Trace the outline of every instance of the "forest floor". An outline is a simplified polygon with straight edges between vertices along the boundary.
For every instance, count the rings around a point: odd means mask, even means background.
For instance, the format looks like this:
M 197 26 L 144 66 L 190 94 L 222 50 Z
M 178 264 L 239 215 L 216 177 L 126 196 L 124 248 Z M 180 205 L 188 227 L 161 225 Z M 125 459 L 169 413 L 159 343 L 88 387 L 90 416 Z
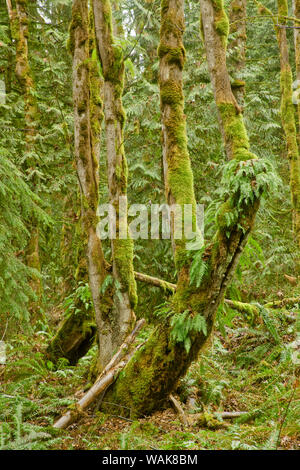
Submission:
M 63 431 L 54 429 L 51 424 L 71 405 L 83 395 L 83 390 L 87 385 L 87 370 L 96 351 L 95 347 L 73 368 L 63 360 L 56 366 L 44 359 L 43 353 L 48 342 L 50 334 L 46 325 L 38 325 L 31 337 L 19 334 L 9 341 L 7 364 L 0 367 L 0 449 L 114 450 L 161 449 L 167 450 L 274 449 L 300 449 L 300 408 L 299 375 L 300 370 L 299 349 L 300 342 L 297 332 L 300 307 L 297 303 L 289 312 L 297 321 L 286 320 L 284 315 L 277 312 L 273 317 L 252 326 L 239 316 L 234 317 L 229 326 L 223 326 L 223 334 L 216 330 L 211 340 L 197 362 L 193 363 L 188 373 L 179 385 L 176 395 L 185 410 L 186 415 L 191 417 L 198 413 L 207 418 L 204 424 L 183 425 L 171 405 L 164 410 L 138 420 L 132 420 L 124 416 L 123 409 L 115 404 L 115 415 L 104 414 L 94 405 L 82 417 L 79 422 L 73 424 Z M 235 420 L 222 420 L 218 414 L 224 411 L 243 411 L 248 413 Z M 210 420 L 212 415 L 218 420 Z M 192 402 L 193 408 L 187 406 Z

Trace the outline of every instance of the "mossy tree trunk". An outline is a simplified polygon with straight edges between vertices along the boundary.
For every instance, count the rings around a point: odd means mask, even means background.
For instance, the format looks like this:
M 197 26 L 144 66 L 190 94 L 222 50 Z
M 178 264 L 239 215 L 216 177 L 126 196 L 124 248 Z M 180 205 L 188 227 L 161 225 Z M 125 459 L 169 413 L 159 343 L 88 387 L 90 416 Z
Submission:
M 122 50 L 115 42 L 113 34 L 113 25 L 110 4 L 109 0 L 94 0 L 93 4 L 96 38 L 104 81 L 104 107 L 105 115 L 109 202 L 115 209 L 117 218 L 116 227 L 116 237 L 111 240 L 113 287 L 113 307 L 107 316 L 102 318 L 98 324 L 100 337 L 100 352 L 103 344 L 104 345 L 102 362 L 104 366 L 111 357 L 114 351 L 118 348 L 132 328 L 135 320 L 134 309 L 137 301 L 136 286 L 133 269 L 133 242 L 129 237 L 127 222 L 127 182 L 128 172 L 123 143 L 124 139 L 123 131 L 125 119 L 125 114 L 122 104 L 122 96 L 124 81 L 124 64 Z M 119 201 L 123 207 L 123 211 L 119 210 Z
M 295 28 L 294 29 L 294 38 L 295 54 L 296 72 L 297 88 L 296 97 L 298 101 L 297 105 L 298 113 L 298 145 L 300 145 L 300 5 L 300 0 L 293 0 L 293 11 L 294 17 L 298 19 L 299 21 L 294 24 Z
M 71 365 L 75 365 L 81 357 L 86 354 L 93 344 L 97 335 L 97 330 L 95 320 L 95 315 L 92 302 L 90 302 L 85 287 L 88 282 L 88 268 L 86 255 L 87 249 L 87 237 L 83 230 L 82 222 L 80 219 L 75 221 L 75 230 L 69 233 L 74 237 L 69 237 L 68 241 L 74 250 L 74 256 L 67 261 L 77 260 L 69 274 L 73 281 L 67 290 L 66 285 L 64 294 L 70 297 L 71 291 L 73 296 L 72 309 L 62 321 L 55 335 L 49 344 L 46 351 L 46 357 L 50 360 L 55 363 L 61 358 L 66 358 Z M 75 244 L 73 239 L 75 237 Z M 68 247 L 68 253 L 70 248 Z
M 88 1 L 73 0 L 72 21 L 70 27 L 70 39 L 69 44 L 73 57 L 73 92 L 74 114 L 75 149 L 76 166 L 81 190 L 82 245 L 87 255 L 88 265 L 89 281 L 100 339 L 100 359 L 102 368 L 105 364 L 102 360 L 106 353 L 106 345 L 101 341 L 103 321 L 106 305 L 101 299 L 100 288 L 103 281 L 108 274 L 107 267 L 102 248 L 101 241 L 97 235 L 96 228 L 98 221 L 97 213 L 98 203 L 98 155 L 100 124 L 102 117 L 102 105 L 98 88 L 98 79 L 94 76 L 95 65 L 90 59 L 90 51 L 92 38 L 89 29 L 89 22 Z M 97 86 L 93 88 L 96 80 Z
M 281 114 L 282 126 L 285 134 L 287 150 L 287 155 L 289 160 L 290 170 L 290 187 L 293 217 L 293 227 L 296 243 L 300 247 L 300 162 L 299 149 L 297 139 L 296 121 L 293 100 L 293 79 L 292 72 L 289 60 L 289 50 L 285 26 L 287 21 L 288 13 L 288 5 L 287 0 L 278 0 L 278 15 L 274 15 L 269 9 L 257 1 L 260 13 L 266 13 L 272 18 L 279 48 L 280 60 L 280 77 L 281 99 Z
M 245 67 L 246 59 L 246 0 L 232 0 L 230 4 L 229 18 L 230 20 L 230 33 L 234 34 L 234 38 L 229 45 L 230 69 L 230 73 L 232 78 L 232 82 L 231 84 L 233 92 L 240 106 L 243 106 L 244 102 L 245 88 L 245 83 L 243 79 L 243 71 Z
M 6 0 L 10 23 L 11 35 L 15 42 L 16 54 L 16 63 L 15 72 L 24 97 L 25 144 L 25 149 L 26 157 L 24 167 L 25 172 L 28 172 L 37 165 L 34 155 L 34 141 L 36 133 L 36 124 L 38 113 L 36 102 L 34 95 L 34 82 L 32 76 L 29 60 L 28 45 L 29 30 L 28 25 L 29 21 L 28 16 L 28 0 L 17 0 L 14 2 L 10 0 Z M 25 253 L 27 266 L 40 272 L 39 239 L 39 228 L 36 220 L 31 220 L 29 228 L 30 238 Z M 31 283 L 32 287 L 39 299 L 42 292 L 41 280 L 39 276 L 33 275 Z M 37 190 L 38 181 L 35 176 L 31 181 L 32 189 Z
M 177 290 L 171 301 L 170 312 L 155 330 L 148 341 L 134 356 L 108 393 L 107 400 L 120 403 L 130 407 L 133 415 L 138 416 L 151 413 L 164 405 L 180 377 L 184 375 L 191 363 L 197 356 L 212 331 L 216 312 L 228 284 L 231 280 L 253 224 L 259 201 L 255 196 L 250 204 L 245 203 L 237 209 L 238 191 L 232 193 L 224 203 L 220 211 L 218 230 L 212 242 L 205 247 L 203 261 L 208 267 L 199 287 L 191 285 L 190 270 L 193 253 L 186 248 L 186 240 L 173 240 L 174 254 L 178 275 Z M 161 0 L 161 23 L 159 52 L 160 62 L 160 83 L 164 169 L 166 196 L 169 203 L 183 204 L 195 204 L 193 179 L 187 147 L 182 78 L 185 55 L 182 39 L 184 28 L 184 0 Z M 213 69 L 212 75 L 217 101 L 223 121 L 225 137 L 231 150 L 231 157 L 241 161 L 242 165 L 252 164 L 255 158 L 250 152 L 242 117 L 238 110 L 231 88 L 225 60 L 228 28 L 228 21 L 221 2 L 216 3 L 201 0 L 201 9 L 208 57 L 210 62 L 219 65 Z M 190 328 L 188 335 L 188 347 L 174 335 L 173 325 L 180 318 L 190 324 L 197 319 L 205 324 L 205 328 Z M 237 210 L 237 215 L 231 223 L 225 224 L 225 214 Z M 227 26 L 220 35 L 216 17 L 222 20 Z M 221 79 L 222 89 L 218 88 Z M 237 130 L 237 134 L 232 132 L 233 128 Z
M 292 98 L 293 92 L 293 78 L 291 68 L 289 61 L 289 52 L 286 31 L 285 27 L 275 26 L 280 54 L 280 71 L 281 99 L 281 113 L 282 125 L 286 136 L 287 150 L 290 167 L 290 180 L 291 194 L 293 213 L 293 224 L 296 242 L 300 248 L 300 163 L 299 150 L 297 140 L 297 136 L 295 115 L 294 106 Z M 285 26 L 288 13 L 288 7 L 287 0 L 278 0 L 278 23 Z
M 76 252 L 71 256 L 71 260 L 76 260 L 77 266 L 72 269 L 71 274 L 75 279 L 75 288 L 88 282 L 90 270 L 91 287 L 93 299 L 97 307 L 98 316 L 103 314 L 100 310 L 99 291 L 107 268 L 102 251 L 101 243 L 95 233 L 97 220 L 96 212 L 97 208 L 99 179 L 98 171 L 100 147 L 101 125 L 103 118 L 102 102 L 101 97 L 102 84 L 95 47 L 94 21 L 91 9 L 87 20 L 88 11 L 85 4 L 80 11 L 78 5 L 74 2 L 71 27 L 70 44 L 73 55 L 73 90 L 75 109 L 75 134 L 76 140 L 75 147 L 77 167 L 80 171 L 81 203 L 81 214 L 78 220 L 72 208 L 73 222 L 76 228 L 71 231 L 66 228 L 64 243 L 71 244 L 71 249 Z M 67 358 L 71 364 L 75 364 L 90 348 L 96 336 L 95 314 L 92 305 L 88 306 L 86 300 L 81 298 L 76 291 L 74 301 L 73 310 L 62 323 L 47 349 L 47 357 L 55 362 L 61 357 Z M 61 251 L 67 255 L 70 251 L 70 246 L 63 246 Z M 80 73 L 85 66 L 84 75 Z M 71 239 L 75 237 L 75 244 Z M 80 46 L 80 51 L 75 49 Z M 78 120 L 82 120 L 80 126 Z M 87 253 L 89 261 L 87 265 Z M 82 83 L 78 77 L 79 73 Z
M 7 35 L 9 39 L 9 46 L 6 51 L 5 56 L 6 65 L 2 68 L 0 68 L 0 73 L 4 73 L 5 91 L 6 96 L 11 93 L 13 80 L 13 64 L 14 59 L 12 50 L 14 46 L 12 40 L 11 29 L 9 28 Z M 6 15 L 8 20 L 7 24 L 10 24 L 10 19 L 8 15 L 8 7 L 3 2 L 0 7 L 0 13 L 1 17 L 6 19 Z

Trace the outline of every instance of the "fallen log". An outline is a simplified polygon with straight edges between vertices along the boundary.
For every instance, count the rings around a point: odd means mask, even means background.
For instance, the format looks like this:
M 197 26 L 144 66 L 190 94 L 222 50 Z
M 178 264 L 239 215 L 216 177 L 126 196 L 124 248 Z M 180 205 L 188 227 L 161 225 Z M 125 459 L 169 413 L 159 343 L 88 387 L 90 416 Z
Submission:
M 278 309 L 289 306 L 292 306 L 296 304 L 300 304 L 300 297 L 296 297 L 294 298 L 286 298 L 276 301 L 269 302 L 263 306 L 266 308 L 277 309 Z
M 161 279 L 141 273 L 137 272 L 134 272 L 135 279 L 142 282 L 150 284 L 154 286 L 170 292 L 170 293 L 174 293 L 176 289 L 176 284 L 171 283 Z
M 177 285 L 161 279 L 138 272 L 134 272 L 135 279 L 142 282 L 150 284 L 154 286 L 173 293 L 176 291 Z M 251 314 L 255 316 L 259 316 L 259 306 L 252 304 L 224 298 L 224 302 L 232 308 L 246 314 Z M 265 308 L 276 309 L 285 307 L 289 305 L 291 306 L 297 303 L 300 303 L 300 297 L 296 297 L 294 298 L 288 298 L 277 301 L 268 302 L 262 306 Z
M 121 360 L 124 355 L 128 350 L 128 348 L 133 342 L 137 335 L 137 334 L 145 323 L 145 319 L 141 319 L 136 325 L 134 329 L 126 339 L 105 369 L 101 373 L 94 384 L 82 398 L 75 404 L 73 410 L 72 408 L 54 423 L 53 427 L 59 429 L 63 429 L 78 419 L 83 412 L 101 393 L 105 392 L 109 385 L 113 383 L 119 373 L 126 365 L 136 351 L 141 345 L 136 348 L 125 356 L 123 360 Z
M 249 316 L 254 319 L 258 318 L 260 314 L 260 308 L 255 305 L 253 305 L 248 303 L 244 303 L 239 301 L 235 301 L 228 299 L 224 299 L 224 303 L 229 306 L 229 307 Z
M 105 375 L 102 379 L 94 384 L 91 388 L 77 404 L 75 405 L 74 410 L 70 410 L 61 417 L 52 427 L 59 429 L 63 429 L 78 419 L 79 415 L 83 412 L 83 410 L 89 406 L 95 398 L 109 386 L 114 381 L 117 370 L 112 370 Z M 127 362 L 124 361 L 123 368 Z
M 215 415 L 217 417 L 219 417 L 223 419 L 233 419 L 241 417 L 241 416 L 248 415 L 249 413 L 245 411 L 230 411 L 226 412 L 222 412 L 220 413 L 216 412 Z
M 202 423 L 202 426 L 208 419 L 208 417 L 214 421 L 216 419 L 234 419 L 250 414 L 245 411 L 232 411 L 216 412 L 211 414 L 205 413 L 190 414 L 187 416 L 182 407 L 179 401 L 170 393 L 169 398 L 176 412 L 178 413 L 181 423 L 186 426 Z

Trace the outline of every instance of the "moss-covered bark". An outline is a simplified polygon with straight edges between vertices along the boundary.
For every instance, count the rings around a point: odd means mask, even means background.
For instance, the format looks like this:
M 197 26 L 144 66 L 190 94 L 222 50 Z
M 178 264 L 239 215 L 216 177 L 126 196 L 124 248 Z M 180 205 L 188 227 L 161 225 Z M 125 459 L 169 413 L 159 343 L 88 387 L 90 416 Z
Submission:
M 45 356 L 55 364 L 60 358 L 66 358 L 71 365 L 75 365 L 79 359 L 85 355 L 92 346 L 96 336 L 96 324 L 94 318 L 94 312 L 92 308 L 86 311 L 84 304 L 79 301 L 75 304 L 74 312 L 69 315 L 63 322 L 48 347 Z
M 107 400 L 130 406 L 133 416 L 139 416 L 150 413 L 162 407 L 179 379 L 197 356 L 212 331 L 216 311 L 223 298 L 225 290 L 233 275 L 241 253 L 253 224 L 259 201 L 255 196 L 253 202 L 240 206 L 235 222 L 229 225 L 221 224 L 212 244 L 205 247 L 203 258 L 208 268 L 199 287 L 191 286 L 190 271 L 192 253 L 188 251 L 184 240 L 174 240 L 173 244 L 175 260 L 178 273 L 177 290 L 171 301 L 169 314 L 156 329 L 145 345 L 140 349 L 127 366 L 108 393 Z M 182 39 L 184 27 L 183 0 L 161 0 L 161 20 L 160 43 L 158 50 L 160 58 L 160 81 L 164 172 L 167 201 L 171 203 L 194 205 L 193 177 L 187 148 L 182 83 L 182 73 L 185 57 Z M 217 78 L 212 75 L 212 80 L 215 86 L 220 78 L 229 85 L 230 101 L 226 95 L 218 104 L 221 108 L 221 113 L 224 118 L 224 130 L 233 150 L 231 156 L 239 161 L 242 155 L 252 160 L 254 157 L 248 149 L 249 144 L 242 119 L 237 110 L 235 98 L 232 94 L 225 59 L 225 54 L 227 38 L 226 34 L 227 28 L 221 28 L 219 23 L 223 20 L 223 25 L 229 24 L 224 15 L 223 3 L 209 2 L 209 19 L 211 28 L 207 34 L 216 34 L 218 41 L 209 41 L 211 55 L 215 63 L 219 59 L 219 66 L 226 76 Z M 225 204 L 226 211 L 236 209 L 236 194 L 232 194 Z M 184 341 L 176 333 L 180 320 L 184 318 L 183 331 L 189 331 Z M 207 12 L 201 8 L 203 17 Z M 205 20 L 203 24 L 206 31 L 207 24 Z M 215 95 L 219 98 L 218 88 Z M 232 132 L 236 127 L 238 132 Z
M 24 167 L 25 173 L 31 167 L 36 166 L 36 160 L 30 155 L 34 154 L 34 139 L 36 132 L 36 123 L 38 115 L 36 100 L 34 94 L 34 82 L 32 76 L 29 60 L 28 41 L 29 33 L 28 4 L 27 0 L 17 0 L 14 2 L 6 0 L 10 23 L 11 36 L 15 43 L 16 55 L 16 62 L 15 71 L 24 99 L 25 142 L 25 151 L 27 155 Z M 31 220 L 28 229 L 30 234 L 30 238 L 26 250 L 26 264 L 31 268 L 40 271 L 39 241 L 39 230 L 36 220 Z M 42 287 L 39 275 L 32 277 L 31 286 L 39 299 L 42 292 Z M 32 189 L 36 189 L 37 181 L 32 179 L 31 183 Z M 34 304 L 32 307 L 35 312 L 36 308 Z
M 116 237 L 111 240 L 112 258 L 112 271 L 114 283 L 113 289 L 114 295 L 114 308 L 110 310 L 106 318 L 105 328 L 101 328 L 100 344 L 105 342 L 108 354 L 113 352 L 122 342 L 131 329 L 135 320 L 134 309 L 137 301 L 136 286 L 133 268 L 133 242 L 129 237 L 126 217 L 127 211 L 127 182 L 128 172 L 123 143 L 124 139 L 124 132 L 125 112 L 122 105 L 122 97 L 124 81 L 124 65 L 122 49 L 114 40 L 110 0 L 94 0 L 93 5 L 97 46 L 100 59 L 104 82 L 104 100 L 108 177 L 109 201 L 115 208 L 117 217 L 116 232 Z M 120 217 L 119 204 L 121 199 L 124 209 L 124 217 Z M 126 239 L 120 235 L 125 234 Z
M 98 158 L 100 125 L 102 117 L 102 104 L 98 88 L 100 78 L 98 69 L 95 63 L 96 57 L 90 58 L 90 51 L 93 47 L 93 32 L 88 31 L 90 23 L 88 9 L 88 1 L 73 0 L 72 21 L 70 27 L 70 33 L 69 48 L 73 56 L 73 90 L 74 112 L 75 154 L 77 171 L 80 184 L 81 196 L 82 244 L 86 252 L 88 263 L 89 282 L 92 295 L 98 329 L 100 350 L 99 355 L 99 369 L 103 367 L 112 355 L 107 353 L 107 345 L 103 339 L 103 331 L 105 327 L 106 316 L 111 304 L 110 296 L 103 298 L 100 291 L 101 286 L 108 273 L 108 266 L 104 258 L 101 242 L 96 233 L 96 228 L 98 221 L 97 213 L 98 203 Z
M 226 43 L 223 32 L 221 32 L 217 26 L 220 16 L 227 17 L 222 0 L 201 2 L 201 14 L 202 28 L 206 51 L 207 60 L 214 92 L 215 100 L 217 105 L 220 118 L 220 123 L 227 155 L 229 159 L 245 160 L 256 158 L 250 151 L 249 142 L 240 107 L 232 91 L 231 85 L 226 63 Z M 214 50 L 218 50 L 217 55 Z
M 293 11 L 294 17 L 298 19 L 297 24 L 295 21 L 294 36 L 295 59 L 296 71 L 297 89 L 295 94 L 298 102 L 297 106 L 298 114 L 298 145 L 300 145 L 300 28 L 299 30 L 300 24 L 300 0 L 293 0 Z
M 290 179 L 291 195 L 293 211 L 293 222 L 295 237 L 300 248 L 300 163 L 299 150 L 297 140 L 297 136 L 295 114 L 292 98 L 293 90 L 292 86 L 293 82 L 293 78 L 289 60 L 289 52 L 285 27 L 275 26 L 280 53 L 280 67 L 281 103 L 281 113 L 282 123 L 286 138 L 288 156 L 290 164 Z M 288 14 L 288 7 L 287 0 L 278 0 L 278 21 L 280 25 L 285 25 Z
M 12 40 L 11 29 L 7 30 L 7 35 L 9 38 L 9 47 L 6 52 L 4 56 L 5 58 L 6 64 L 3 70 L 0 70 L 4 73 L 5 87 L 5 93 L 10 94 L 12 89 L 13 77 L 14 58 L 12 52 L 13 44 Z M 5 18 L 5 23 L 10 24 L 11 21 L 9 17 L 9 9 L 13 7 L 10 7 L 9 1 L 6 6 L 3 1 L 0 7 L 0 14 L 2 18 Z
M 68 238 L 66 233 L 63 239 L 65 244 L 69 244 L 71 246 L 61 246 L 61 255 L 68 256 L 64 275 L 68 274 L 71 279 L 66 279 L 64 285 L 64 295 L 73 296 L 73 301 L 72 310 L 60 324 L 56 333 L 49 344 L 46 351 L 46 357 L 55 364 L 60 358 L 66 358 L 71 365 L 75 365 L 79 359 L 87 353 L 97 336 L 95 314 L 92 304 L 87 306 L 88 302 L 87 298 L 82 298 L 78 289 L 87 283 L 89 278 L 88 273 L 87 254 L 88 238 L 80 218 L 76 218 L 73 222 L 73 230 L 69 229 Z
M 280 57 L 280 77 L 281 99 L 281 115 L 282 125 L 286 138 L 287 154 L 290 166 L 290 184 L 291 198 L 293 213 L 293 228 L 297 245 L 300 246 L 300 162 L 299 149 L 297 141 L 297 137 L 295 113 L 293 101 L 293 78 L 289 58 L 289 51 L 285 25 L 286 25 L 288 14 L 288 5 L 287 0 L 277 0 L 278 15 L 275 16 L 269 9 L 265 7 L 256 0 L 261 14 L 267 14 L 272 18 L 278 42 Z
M 230 24 L 230 33 L 234 35 L 234 39 L 229 44 L 229 67 L 231 78 L 231 87 L 239 105 L 243 106 L 244 102 L 245 88 L 245 82 L 242 77 L 245 66 L 246 54 L 246 0 L 232 0 L 230 4 L 229 16 Z

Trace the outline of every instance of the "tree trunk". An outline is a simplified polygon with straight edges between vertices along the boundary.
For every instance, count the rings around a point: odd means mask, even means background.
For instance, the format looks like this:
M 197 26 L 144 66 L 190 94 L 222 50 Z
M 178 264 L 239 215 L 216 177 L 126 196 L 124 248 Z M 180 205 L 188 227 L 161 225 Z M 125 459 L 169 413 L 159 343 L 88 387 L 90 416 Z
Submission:
M 295 28 L 294 29 L 294 40 L 295 52 L 296 74 L 296 80 L 297 88 L 295 93 L 297 102 L 298 118 L 298 146 L 300 145 L 300 0 L 293 0 L 293 11 L 294 17 L 298 19 L 299 21 L 294 23 Z
M 48 347 L 45 356 L 55 364 L 60 358 L 65 358 L 69 361 L 70 365 L 76 365 L 79 359 L 87 353 L 93 344 L 96 337 L 96 325 L 94 319 L 94 313 L 93 309 L 86 310 L 85 305 L 78 300 L 75 305 L 76 312 L 73 313 L 64 320 Z
M 108 400 L 130 406 L 133 417 L 148 414 L 162 407 L 167 401 L 179 378 L 184 375 L 191 363 L 197 356 L 212 331 L 215 315 L 228 284 L 231 280 L 253 224 L 260 200 L 253 194 L 253 202 L 237 204 L 239 189 L 230 195 L 223 205 L 218 218 L 219 228 L 212 243 L 205 247 L 203 261 L 208 267 L 199 287 L 191 286 L 190 269 L 193 253 L 186 249 L 186 240 L 173 240 L 174 253 L 178 277 L 177 289 L 170 304 L 170 312 L 155 330 L 147 342 L 135 355 L 125 368 L 122 374 L 108 392 Z M 161 23 L 159 52 L 160 62 L 160 82 L 163 146 L 164 173 L 167 199 L 169 203 L 194 205 L 193 179 L 187 147 L 182 84 L 182 74 L 185 58 L 185 53 L 182 40 L 184 25 L 183 0 L 163 0 L 161 6 Z M 211 70 L 218 106 L 222 117 L 225 137 L 232 151 L 230 156 L 239 160 L 249 160 L 253 164 L 254 155 L 248 151 L 249 146 L 242 118 L 231 90 L 225 59 L 227 34 L 220 35 L 215 19 L 221 12 L 223 21 L 228 25 L 228 21 L 222 5 L 221 11 L 214 6 L 215 2 L 201 0 L 201 9 L 209 64 L 213 63 L 219 65 Z M 223 214 L 238 211 L 234 223 L 225 224 Z M 238 136 L 230 131 L 233 126 L 239 130 Z M 224 86 L 219 87 L 219 79 Z M 184 329 L 182 324 L 190 326 Z M 240 163 L 247 165 L 246 161 Z
M 27 172 L 36 165 L 35 158 L 30 156 L 34 151 L 34 140 L 36 132 L 36 121 L 38 112 L 36 102 L 34 95 L 34 84 L 31 72 L 28 53 L 28 42 L 29 32 L 28 25 L 29 21 L 27 12 L 28 4 L 27 0 L 20 1 L 16 0 L 14 6 L 11 0 L 6 0 L 10 23 L 11 37 L 15 40 L 16 54 L 16 63 L 15 72 L 24 97 L 25 142 L 26 161 L 23 169 Z M 29 229 L 30 237 L 25 253 L 27 266 L 40 272 L 39 239 L 39 230 L 37 220 L 31 220 Z M 32 275 L 31 285 L 39 300 L 42 292 L 42 287 L 39 275 Z M 38 183 L 35 179 L 31 181 L 31 189 L 35 189 Z
M 98 203 L 98 152 L 100 125 L 102 114 L 101 101 L 95 85 L 98 81 L 94 74 L 95 66 L 90 60 L 90 51 L 92 36 L 89 31 L 88 1 L 73 0 L 72 19 L 70 30 L 69 48 L 73 55 L 73 91 L 74 113 L 75 149 L 76 166 L 81 190 L 81 214 L 83 238 L 82 243 L 87 255 L 88 265 L 89 281 L 100 339 L 99 368 L 100 370 L 111 357 L 111 353 L 107 357 L 107 344 L 102 341 L 103 325 L 103 320 L 105 313 L 110 307 L 110 299 L 105 302 L 100 293 L 100 286 L 108 273 L 107 268 L 108 266 L 104 258 L 101 242 L 96 233 L 96 228 L 98 221 L 97 213 Z
M 278 3 L 278 15 L 274 16 L 270 10 L 257 2 L 260 8 L 260 13 L 266 13 L 271 17 L 273 21 L 278 43 L 280 56 L 280 77 L 281 99 L 281 115 L 282 125 L 286 139 L 287 152 L 290 168 L 290 187 L 293 216 L 293 227 L 296 244 L 300 247 L 300 161 L 299 150 L 297 142 L 297 136 L 296 123 L 293 100 L 293 79 L 292 72 L 289 61 L 289 51 L 285 25 L 286 25 L 288 14 L 288 5 L 287 0 L 280 0 Z
M 280 51 L 280 63 L 281 75 L 280 79 L 281 89 L 281 116 L 283 128 L 286 136 L 288 158 L 290 163 L 290 180 L 291 194 L 293 213 L 293 223 L 295 238 L 300 248 L 300 162 L 299 151 L 297 143 L 297 135 L 294 108 L 292 97 L 293 92 L 292 85 L 293 82 L 292 73 L 289 61 L 289 52 L 285 27 L 275 27 Z M 288 9 L 287 0 L 278 2 L 278 23 L 285 26 L 288 13 Z
M 125 114 L 122 104 L 122 96 L 124 81 L 124 66 L 122 49 L 114 42 L 110 0 L 94 0 L 93 5 L 97 46 L 101 63 L 104 80 L 104 101 L 108 176 L 109 202 L 115 209 L 117 218 L 116 229 L 116 237 L 111 239 L 112 261 L 112 271 L 114 283 L 113 290 L 114 307 L 111 311 L 110 315 L 97 321 L 100 337 L 100 344 L 104 345 L 105 355 L 102 360 L 104 366 L 111 357 L 115 349 L 121 344 L 125 337 L 132 328 L 135 320 L 134 309 L 137 301 L 136 286 L 133 269 L 133 243 L 129 236 L 127 222 L 127 182 L 128 172 L 123 143 L 124 137 L 123 133 Z M 124 209 L 122 215 L 119 209 L 120 200 Z
M 246 0 L 232 0 L 230 4 L 230 10 L 229 14 L 230 24 L 230 33 L 236 35 L 229 45 L 230 69 L 230 74 L 232 78 L 231 87 L 238 103 L 242 107 L 244 104 L 245 86 L 245 82 L 243 79 L 243 71 L 245 67 L 246 57 Z

